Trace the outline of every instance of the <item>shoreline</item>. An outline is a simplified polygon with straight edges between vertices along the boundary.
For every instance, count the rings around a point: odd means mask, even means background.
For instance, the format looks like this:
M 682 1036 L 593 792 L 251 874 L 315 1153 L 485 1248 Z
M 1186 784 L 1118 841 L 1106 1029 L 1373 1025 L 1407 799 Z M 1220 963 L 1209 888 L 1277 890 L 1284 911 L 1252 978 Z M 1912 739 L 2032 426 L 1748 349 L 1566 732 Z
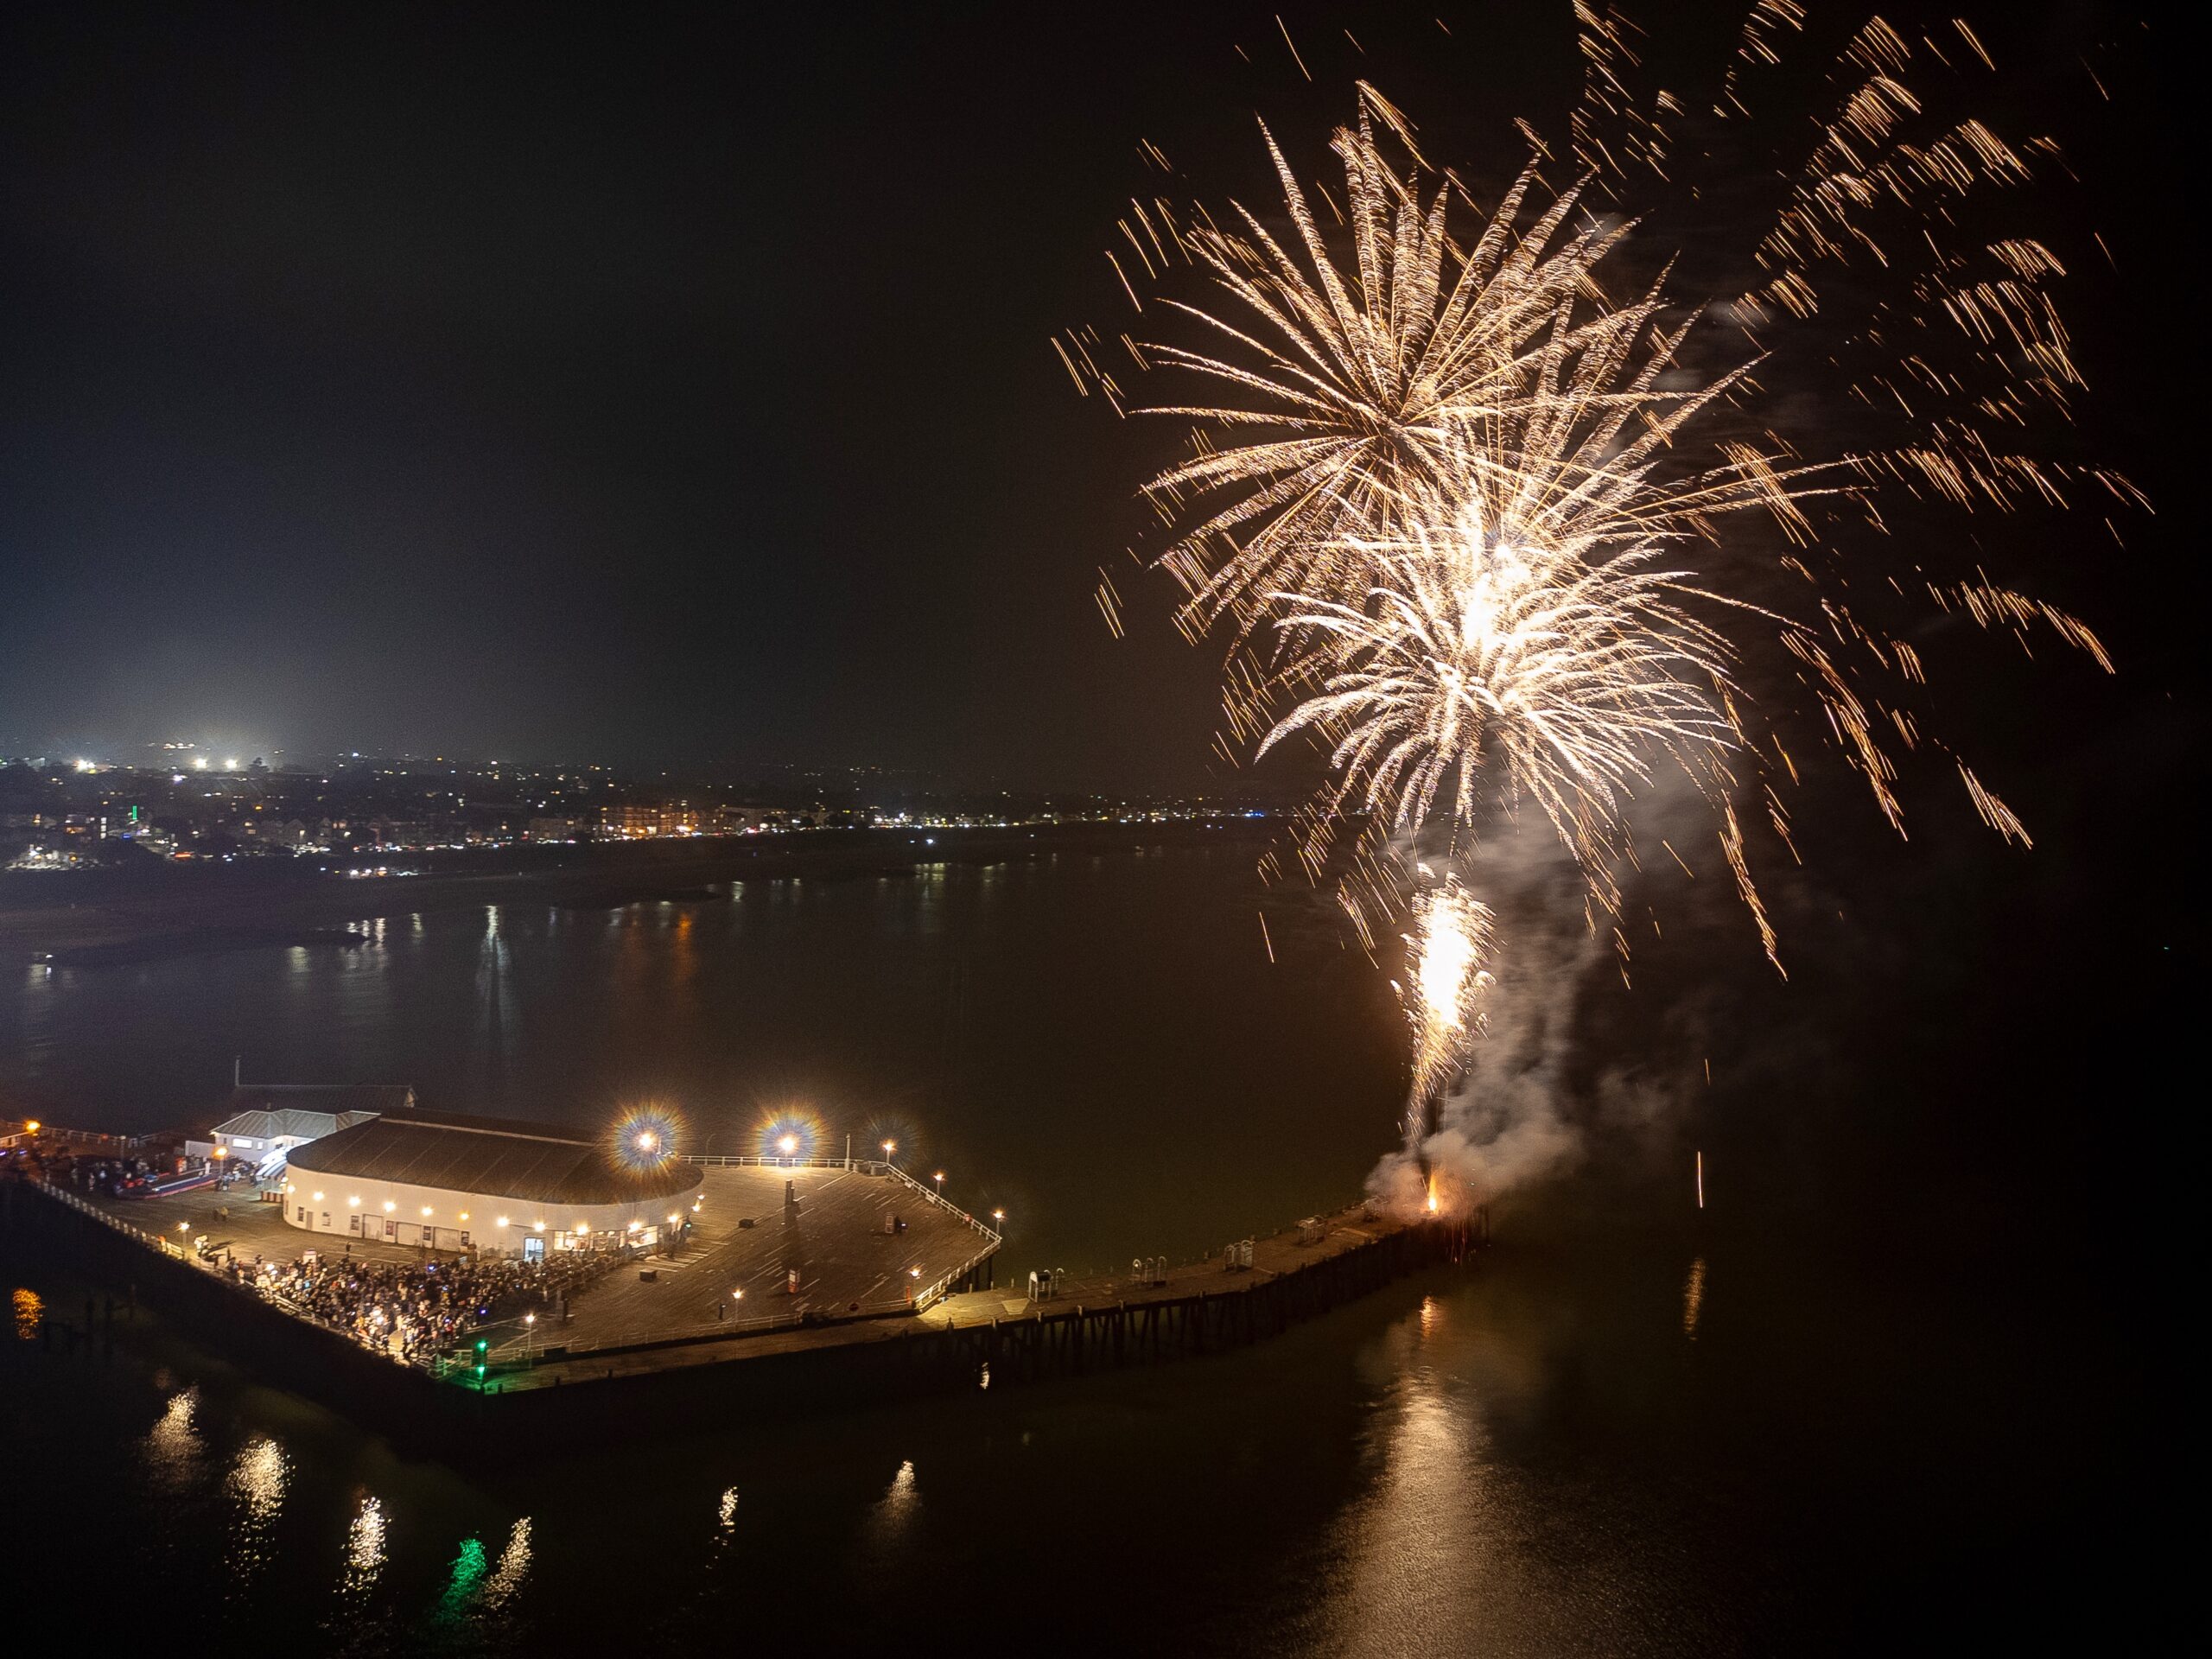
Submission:
M 617 908 L 635 903 L 708 903 L 732 881 L 906 876 L 926 864 L 990 865 L 1065 854 L 1126 853 L 1148 847 L 1256 846 L 1274 834 L 1274 820 L 1228 819 L 1134 824 L 1068 824 L 1004 829 L 836 830 L 698 842 L 613 843 L 507 849 L 473 857 L 476 865 L 399 876 L 361 878 L 289 870 L 159 871 L 127 886 L 73 887 L 60 903 L 0 903 L 0 965 L 39 962 L 79 969 L 123 966 L 273 944 L 341 949 L 360 941 L 346 925 L 377 918 L 531 902 L 567 909 Z M 67 873 L 41 880 L 73 881 Z

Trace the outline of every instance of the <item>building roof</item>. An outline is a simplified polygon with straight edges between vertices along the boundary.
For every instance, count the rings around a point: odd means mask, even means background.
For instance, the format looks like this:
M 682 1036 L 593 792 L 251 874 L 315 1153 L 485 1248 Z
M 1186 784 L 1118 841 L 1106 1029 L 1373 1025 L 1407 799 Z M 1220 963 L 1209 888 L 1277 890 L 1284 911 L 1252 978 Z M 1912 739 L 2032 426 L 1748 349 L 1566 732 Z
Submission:
M 284 1136 L 314 1140 L 367 1121 L 383 1112 L 410 1108 L 415 1096 L 411 1087 L 404 1084 L 263 1085 L 238 1086 L 231 1094 L 231 1115 L 214 1126 L 213 1134 L 266 1139 Z
M 702 1179 L 696 1166 L 671 1159 L 646 1170 L 632 1170 L 615 1161 L 607 1140 L 556 1126 L 524 1121 L 411 1110 L 357 1124 L 295 1150 L 289 1160 L 293 1168 L 327 1175 L 395 1182 L 541 1204 L 599 1205 L 660 1198 L 695 1188 Z

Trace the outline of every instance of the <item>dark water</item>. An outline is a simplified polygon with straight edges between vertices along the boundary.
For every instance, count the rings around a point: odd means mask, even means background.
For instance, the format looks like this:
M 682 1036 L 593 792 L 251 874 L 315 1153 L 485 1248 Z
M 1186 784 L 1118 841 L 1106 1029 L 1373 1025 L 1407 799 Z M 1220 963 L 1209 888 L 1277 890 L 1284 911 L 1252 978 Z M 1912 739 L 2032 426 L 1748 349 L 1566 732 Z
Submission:
M 255 1385 L 179 1332 L 142 1320 L 111 1344 L 49 1343 L 42 1320 L 83 1321 L 83 1289 L 45 1271 L 19 1275 L 15 1332 L 0 1342 L 8 1480 L 0 1566 L 15 1608 L 63 1609 L 85 1637 L 159 1640 L 172 1651 L 268 1639 L 291 1651 L 690 1651 L 774 1643 L 791 1652 L 1633 1653 L 1917 1650 L 2071 1636 L 2107 1649 L 2148 1639 L 2134 1465 L 2146 1432 L 2110 1285 L 2062 1258 L 1950 1263 L 1649 1217 L 1591 1231 L 1531 1216 L 1483 1266 L 1412 1280 L 1259 1348 L 1186 1364 L 829 1417 L 672 1423 L 646 1444 L 549 1446 L 534 1466 L 486 1478 L 404 1459 L 314 1405 Z M 896 1134 L 963 1199 L 1010 1210 L 1012 1264 L 1102 1262 L 1145 1249 L 1192 1249 L 1348 1193 L 1390 1131 L 1395 1019 L 1370 969 L 1325 929 L 1270 910 L 1277 963 L 1260 950 L 1248 857 L 1224 851 L 926 873 L 911 881 L 760 887 L 707 906 L 393 920 L 359 953 L 263 952 L 31 980 L 13 998 L 5 1075 L 77 1117 L 144 1127 L 219 1091 L 238 1050 L 255 1076 L 409 1077 L 433 1101 L 590 1121 L 613 1101 L 652 1092 L 680 1102 L 699 1131 L 742 1138 L 764 1112 L 804 1099 L 835 1135 Z

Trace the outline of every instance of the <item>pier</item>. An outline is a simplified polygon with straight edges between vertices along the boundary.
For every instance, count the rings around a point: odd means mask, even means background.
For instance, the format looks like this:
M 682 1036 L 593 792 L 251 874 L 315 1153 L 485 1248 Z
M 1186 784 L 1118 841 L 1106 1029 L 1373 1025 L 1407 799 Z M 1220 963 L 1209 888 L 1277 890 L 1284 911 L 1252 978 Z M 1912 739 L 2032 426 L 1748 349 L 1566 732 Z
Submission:
M 1360 1205 L 1237 1242 L 1198 1262 L 1133 1261 L 1123 1272 L 1081 1277 L 1042 1273 L 1002 1287 L 993 1282 L 999 1235 L 903 1174 L 880 1164 L 779 1165 L 758 1160 L 706 1160 L 700 1220 L 675 1247 L 622 1260 L 558 1315 L 485 1326 L 465 1348 L 409 1363 L 251 1287 L 253 1257 L 288 1260 L 331 1242 L 286 1226 L 277 1205 L 200 1192 L 97 1201 L 59 1185 L 6 1182 L 0 1214 L 13 1249 L 32 1236 L 64 1262 L 186 1316 L 190 1331 L 261 1357 L 281 1380 L 408 1439 L 485 1452 L 524 1452 L 535 1434 L 608 1422 L 682 1421 L 684 1411 L 757 1405 L 800 1408 L 955 1389 L 983 1389 L 1211 1352 L 1263 1339 L 1423 1266 L 1469 1260 L 1488 1240 L 1484 1214 L 1405 1222 Z M 423 1249 L 353 1240 L 365 1260 L 422 1262 Z

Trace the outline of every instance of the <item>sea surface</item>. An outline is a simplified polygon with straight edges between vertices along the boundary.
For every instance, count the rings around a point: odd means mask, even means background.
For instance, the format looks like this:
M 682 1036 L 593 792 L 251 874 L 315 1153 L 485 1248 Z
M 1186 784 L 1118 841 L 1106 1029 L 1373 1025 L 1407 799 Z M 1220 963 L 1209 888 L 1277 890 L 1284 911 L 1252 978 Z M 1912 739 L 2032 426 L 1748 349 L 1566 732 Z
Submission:
M 0 1335 L 0 1583 L 13 1628 L 197 1652 L 264 1641 L 283 1652 L 1662 1654 L 1972 1650 L 2023 1637 L 2137 1639 L 2146 1567 L 2118 1548 L 2133 1504 L 2139 1377 L 2096 1276 L 2035 1255 L 1959 1262 L 1702 1218 L 1687 1212 L 1560 1223 L 1529 1209 L 1479 1265 L 1416 1276 L 1265 1344 L 1195 1362 L 839 1414 L 655 1423 L 642 1440 L 548 1446 L 525 1466 L 488 1476 L 408 1459 L 318 1405 L 256 1383 L 201 1336 L 144 1314 L 105 1341 L 68 1343 L 91 1290 L 50 1264 L 5 1270 L 13 1325 Z M 1007 1211 L 1008 1271 L 1188 1254 L 1351 1198 L 1395 1131 L 1401 1029 L 1388 986 L 1319 907 L 1263 894 L 1245 849 L 925 867 L 908 878 L 752 882 L 693 904 L 442 912 L 368 922 L 362 948 L 271 948 L 96 969 L 32 968 L 0 1001 L 0 1090 L 58 1121 L 148 1130 L 219 1106 L 236 1061 L 250 1081 L 410 1081 L 425 1104 L 593 1124 L 647 1099 L 678 1109 L 698 1147 L 750 1151 L 768 1125 L 806 1122 L 825 1151 L 881 1142 L 970 1209 Z

